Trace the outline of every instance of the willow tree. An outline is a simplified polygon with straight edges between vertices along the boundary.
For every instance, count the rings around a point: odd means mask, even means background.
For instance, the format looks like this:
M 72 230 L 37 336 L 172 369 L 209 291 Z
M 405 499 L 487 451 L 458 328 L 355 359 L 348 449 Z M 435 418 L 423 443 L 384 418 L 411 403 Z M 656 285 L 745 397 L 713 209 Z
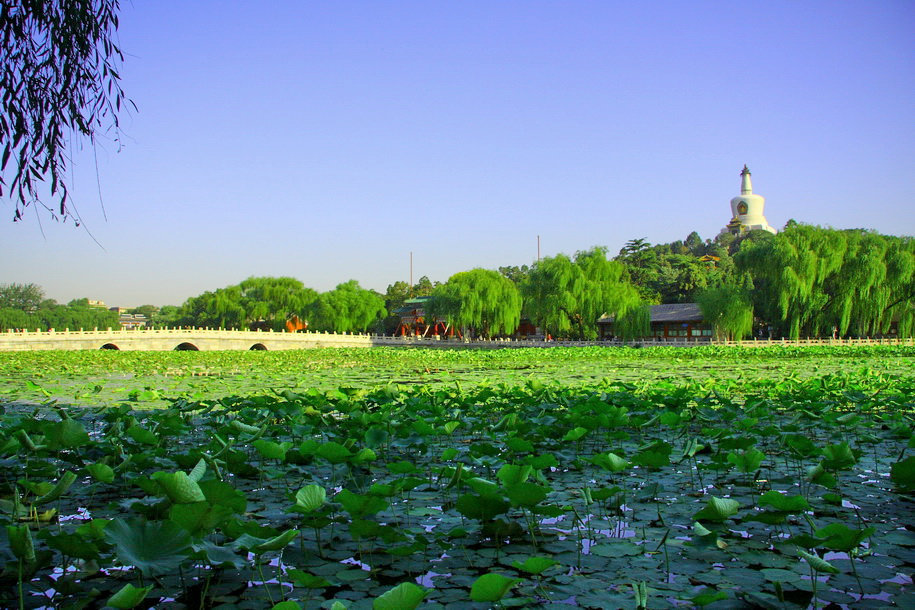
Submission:
M 597 337 L 597 321 L 604 313 L 618 318 L 643 305 L 637 289 L 630 283 L 625 269 L 621 263 L 607 259 L 605 248 L 596 247 L 589 250 L 577 252 L 573 260 L 564 254 L 545 258 L 535 263 L 522 286 L 526 312 L 536 324 L 551 334 L 589 339 Z
M 863 230 L 839 230 L 796 224 L 769 240 L 742 248 L 735 257 L 738 267 L 752 274 L 756 286 L 754 301 L 758 314 L 780 326 L 792 338 L 851 332 L 863 335 L 885 333 L 895 321 L 902 335 L 911 335 L 915 319 L 912 302 L 915 297 L 915 246 L 912 239 L 887 236 Z
M 637 306 L 631 307 L 624 311 L 614 320 L 613 325 L 614 335 L 624 341 L 629 341 L 646 337 L 650 335 L 650 307 L 647 303 L 643 303 Z
M 915 238 L 906 237 L 904 238 L 891 238 L 885 258 L 887 269 L 886 281 L 878 289 L 887 291 L 887 297 L 882 297 L 887 304 L 883 312 L 882 324 L 888 325 L 890 321 L 896 322 L 899 336 L 908 337 L 915 336 Z
M 117 44 L 119 0 L 4 0 L 0 13 L 0 89 L 3 93 L 3 111 L 0 115 L 0 197 L 9 196 L 15 203 L 14 220 L 22 219 L 25 208 L 37 201 L 54 216 L 67 217 L 71 213 L 67 205 L 68 161 L 73 153 L 66 148 L 82 137 L 93 143 L 97 132 L 117 135 L 119 114 L 128 102 L 121 91 L 119 71 L 123 56 Z
M 317 330 L 340 332 L 364 332 L 385 318 L 387 312 L 383 297 L 375 292 L 362 288 L 354 279 L 337 286 L 334 290 L 320 294 L 310 308 L 310 327 Z
M 246 313 L 248 322 L 265 321 L 276 330 L 281 330 L 287 318 L 296 315 L 304 318 L 309 307 L 318 297 L 318 293 L 312 289 L 305 287 L 301 281 L 290 277 L 271 277 L 250 277 L 239 284 L 241 304 Z
M 180 325 L 203 326 L 222 328 L 245 328 L 262 321 L 275 330 L 281 330 L 288 316 L 294 314 L 304 317 L 309 306 L 318 296 L 317 292 L 304 286 L 299 280 L 287 277 L 251 277 L 238 284 L 222 288 L 190 298 L 181 306 L 178 318 Z
M 478 334 L 487 337 L 500 334 L 509 335 L 515 332 L 519 326 L 522 303 L 521 294 L 513 282 L 496 271 L 477 268 L 472 270 L 455 274 L 444 284 L 437 286 L 433 292 L 433 298 L 427 309 L 426 314 L 430 319 L 443 318 L 453 327 L 472 330 Z
M 743 285 L 725 284 L 709 288 L 699 294 L 697 300 L 704 319 L 708 323 L 712 326 L 716 339 L 729 339 L 739 341 L 752 333 L 754 314 L 751 296 L 752 282 L 747 274 Z
M 846 253 L 842 266 L 827 282 L 827 289 L 832 298 L 822 313 L 843 335 L 848 331 L 860 335 L 874 335 L 888 332 L 892 323 L 897 322 L 901 334 L 910 336 L 913 316 L 913 301 L 915 297 L 915 244 L 911 238 L 900 238 L 857 230 L 842 232 L 846 242 Z

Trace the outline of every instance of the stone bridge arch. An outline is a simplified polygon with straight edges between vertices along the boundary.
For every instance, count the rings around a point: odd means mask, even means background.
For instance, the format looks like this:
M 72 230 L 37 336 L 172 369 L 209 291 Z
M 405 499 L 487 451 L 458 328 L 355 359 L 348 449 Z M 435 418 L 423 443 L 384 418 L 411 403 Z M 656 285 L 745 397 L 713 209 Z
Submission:
M 120 347 L 115 344 L 116 343 L 109 342 L 104 344 L 98 349 L 103 350 L 112 350 L 119 351 Z
M 175 347 L 173 351 L 199 351 L 199 348 L 194 344 L 190 342 L 183 342 Z
M 249 351 L 266 351 L 269 349 L 262 343 L 254 343 L 249 349 Z

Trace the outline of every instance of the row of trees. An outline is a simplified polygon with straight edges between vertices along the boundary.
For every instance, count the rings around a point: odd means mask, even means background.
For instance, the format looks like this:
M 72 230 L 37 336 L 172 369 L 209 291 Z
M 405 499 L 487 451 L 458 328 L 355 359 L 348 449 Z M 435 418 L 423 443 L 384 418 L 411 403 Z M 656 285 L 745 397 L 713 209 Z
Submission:
M 0 330 L 14 329 L 45 330 L 50 328 L 63 329 L 117 328 L 119 324 L 119 315 L 107 309 L 90 306 L 88 299 L 75 299 L 64 305 L 58 303 L 53 299 L 47 299 L 42 288 L 36 284 L 30 283 L 24 284 L 0 284 Z
M 770 239 L 753 242 L 735 254 L 734 259 L 738 267 L 753 278 L 751 298 L 756 316 L 776 326 L 779 332 L 792 338 L 828 334 L 869 336 L 887 334 L 894 324 L 900 336 L 912 336 L 915 332 L 915 238 L 895 237 L 862 230 L 835 230 L 806 225 L 793 225 Z
M 363 332 L 376 329 L 377 323 L 386 316 L 385 300 L 378 293 L 363 288 L 354 280 L 340 284 L 333 290 L 320 294 L 296 279 L 287 277 L 251 277 L 238 284 L 189 298 L 181 307 L 164 307 L 151 317 L 153 324 L 160 326 L 192 326 L 222 328 L 243 328 L 256 327 L 280 331 L 285 327 L 286 320 L 294 316 L 309 321 L 309 328 L 313 330 L 343 332 Z
M 455 274 L 443 284 L 424 277 L 414 286 L 402 281 L 389 285 L 385 295 L 363 288 L 354 279 L 321 294 L 290 277 L 259 277 L 190 298 L 182 306 L 136 308 L 158 326 L 205 326 L 217 328 L 282 328 L 292 315 L 308 321 L 311 330 L 343 332 L 394 332 L 400 319 L 393 313 L 410 297 L 433 296 L 426 306 L 427 319 L 443 319 L 461 332 L 482 336 L 512 335 L 524 318 L 554 337 L 594 339 L 598 331 L 597 321 L 604 313 L 615 317 L 615 335 L 630 338 L 648 335 L 650 303 L 698 302 L 705 318 L 720 337 L 741 338 L 758 331 L 768 336 L 881 335 L 894 331 L 901 336 L 915 335 L 915 240 L 910 237 L 894 237 L 863 230 L 836 230 L 790 222 L 779 235 L 758 232 L 703 241 L 695 232 L 684 241 L 651 246 L 645 239 L 630 240 L 612 260 L 600 246 L 571 255 L 560 254 L 537 261 L 530 266 L 475 269 Z M 0 286 L 0 328 L 84 328 L 116 326 L 117 314 L 89 307 L 84 299 L 63 306 L 47 299 L 35 284 Z
M 737 236 L 726 234 L 702 243 L 694 233 L 684 242 L 653 246 L 641 240 L 630 241 L 617 258 L 624 264 L 644 298 L 658 302 L 697 301 L 718 334 L 738 338 L 756 331 L 767 336 L 808 337 L 837 335 L 872 336 L 895 332 L 900 336 L 915 335 L 915 238 L 884 235 L 862 229 L 840 230 L 790 222 L 776 236 L 760 230 Z M 685 255 L 693 261 L 684 263 Z
M 320 294 L 292 278 L 259 277 L 190 298 L 181 307 L 164 307 L 150 318 L 158 326 L 204 326 L 218 328 L 241 328 L 260 327 L 281 330 L 286 320 L 294 316 L 308 320 L 310 330 L 344 332 L 392 332 L 396 327 L 395 311 L 411 297 L 433 296 L 426 308 L 427 318 L 441 318 L 462 331 L 481 336 L 511 335 L 518 329 L 522 314 L 553 335 L 595 338 L 597 331 L 596 321 L 603 313 L 622 315 L 643 305 L 638 292 L 629 280 L 623 264 L 608 259 L 605 248 L 595 248 L 570 257 L 562 254 L 543 260 L 529 268 L 504 268 L 500 271 L 477 269 L 457 273 L 444 283 L 434 283 L 424 276 L 414 287 L 402 281 L 390 285 L 385 296 L 363 288 L 354 279 L 339 285 L 333 290 Z

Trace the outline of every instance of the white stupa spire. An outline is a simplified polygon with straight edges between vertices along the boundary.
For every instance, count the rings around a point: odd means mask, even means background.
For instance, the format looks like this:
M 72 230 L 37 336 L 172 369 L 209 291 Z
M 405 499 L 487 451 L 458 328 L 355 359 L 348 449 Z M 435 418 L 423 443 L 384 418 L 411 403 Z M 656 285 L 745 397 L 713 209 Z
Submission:
M 741 195 L 748 195 L 752 194 L 752 190 L 751 173 L 748 168 L 746 164 L 745 164 L 740 174 L 742 179 L 741 184 Z

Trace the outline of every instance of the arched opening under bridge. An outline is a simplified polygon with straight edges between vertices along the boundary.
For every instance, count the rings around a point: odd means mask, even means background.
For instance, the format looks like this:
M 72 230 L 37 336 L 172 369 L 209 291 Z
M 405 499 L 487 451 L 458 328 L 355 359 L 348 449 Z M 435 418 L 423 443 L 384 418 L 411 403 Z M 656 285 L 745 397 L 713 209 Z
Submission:
M 107 343 L 103 345 L 98 349 L 105 350 L 120 350 L 120 349 L 116 344 L 112 343 Z
M 189 342 L 183 342 L 174 348 L 174 351 L 199 351 L 199 348 L 195 345 Z
M 267 347 L 262 343 L 256 343 L 249 348 L 249 351 L 267 351 Z

